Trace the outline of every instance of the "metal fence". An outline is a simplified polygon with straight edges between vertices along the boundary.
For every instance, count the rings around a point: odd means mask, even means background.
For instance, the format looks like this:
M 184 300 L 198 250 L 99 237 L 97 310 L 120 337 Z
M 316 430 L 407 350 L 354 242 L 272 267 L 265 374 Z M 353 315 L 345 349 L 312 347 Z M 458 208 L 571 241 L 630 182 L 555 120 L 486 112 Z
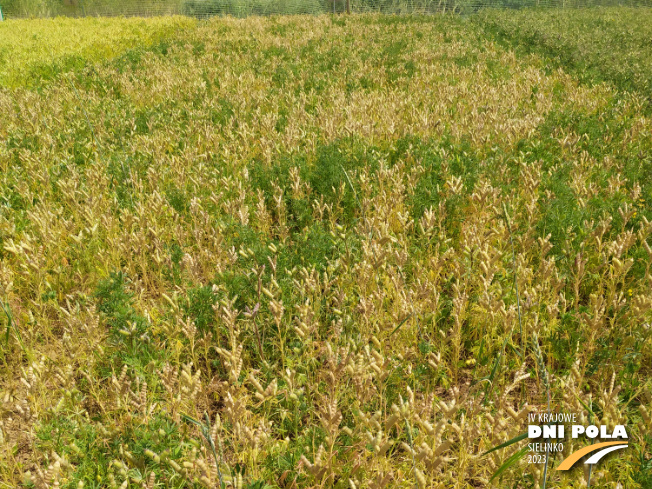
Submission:
M 64 16 L 80 17 L 85 16 L 143 16 L 186 15 L 202 18 L 218 15 L 230 15 L 240 17 L 252 15 L 340 13 L 348 11 L 354 13 L 370 12 L 391 13 L 426 13 L 449 12 L 464 14 L 472 13 L 484 8 L 507 8 L 516 9 L 528 7 L 571 8 L 620 5 L 642 7 L 652 7 L 652 0 L 0 0 L 0 7 L 5 18 L 45 17 Z

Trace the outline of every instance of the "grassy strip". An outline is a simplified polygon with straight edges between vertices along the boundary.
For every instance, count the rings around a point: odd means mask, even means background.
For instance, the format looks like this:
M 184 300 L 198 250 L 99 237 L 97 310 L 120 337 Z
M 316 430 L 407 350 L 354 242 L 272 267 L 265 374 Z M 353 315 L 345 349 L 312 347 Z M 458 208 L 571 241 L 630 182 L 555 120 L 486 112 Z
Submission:
M 566 10 L 535 10 L 509 11 L 487 10 L 478 14 L 476 20 L 488 34 L 501 41 L 511 48 L 544 56 L 555 67 L 562 67 L 584 82 L 610 82 L 620 90 L 637 92 L 645 99 L 646 111 L 652 107 L 652 45 L 649 41 L 652 36 L 652 8 L 605 8 Z
M 189 28 L 194 25 L 194 20 L 182 17 L 165 17 L 149 19 L 128 18 L 118 19 L 96 18 L 77 19 L 63 17 L 54 19 L 10 20 L 0 23 L 0 86 L 13 87 L 38 84 L 41 79 L 54 79 L 60 72 L 79 70 L 87 64 L 109 59 L 137 46 L 145 47 L 157 43 L 181 30 Z

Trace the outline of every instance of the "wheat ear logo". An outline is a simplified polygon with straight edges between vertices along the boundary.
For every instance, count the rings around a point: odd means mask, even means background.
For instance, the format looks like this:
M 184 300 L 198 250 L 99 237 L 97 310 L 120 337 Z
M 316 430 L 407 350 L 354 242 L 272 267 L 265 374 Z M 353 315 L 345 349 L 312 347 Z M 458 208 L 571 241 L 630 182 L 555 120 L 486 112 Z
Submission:
M 588 459 L 584 464 L 597 464 L 604 456 L 613 451 L 628 447 L 628 443 L 618 442 L 603 442 L 585 447 L 575 452 L 565 459 L 556 469 L 562 471 L 569 470 L 578 460 L 587 455 L 594 452 L 597 452 Z

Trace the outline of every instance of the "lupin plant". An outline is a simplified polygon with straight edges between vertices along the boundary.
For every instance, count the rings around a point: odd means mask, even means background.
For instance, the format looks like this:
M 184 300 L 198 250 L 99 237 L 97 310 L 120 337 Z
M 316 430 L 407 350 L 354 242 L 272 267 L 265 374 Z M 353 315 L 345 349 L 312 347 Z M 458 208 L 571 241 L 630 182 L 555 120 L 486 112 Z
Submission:
M 540 53 L 522 53 L 460 17 L 392 17 L 366 15 L 235 19 L 65 20 L 58 28 L 79 27 L 79 63 L 65 61 L 69 47 L 56 52 L 56 35 L 42 38 L 64 62 L 26 51 L 2 66 L 0 97 L 0 369 L 0 482 L 8 487 L 197 488 L 333 487 L 372 488 L 560 487 L 649 488 L 650 457 L 652 280 L 652 124 L 643 94 L 607 83 L 586 83 Z M 628 426 L 629 447 L 589 470 L 555 471 L 562 457 L 582 446 L 572 439 L 562 454 L 550 452 L 547 466 L 527 463 L 524 436 L 531 413 L 574 412 L 584 422 Z M 19 29 L 47 30 L 41 20 L 0 24 L 0 46 Z M 100 50 L 108 35 L 116 39 L 110 50 Z M 640 22 L 651 24 L 649 11 L 639 11 Z

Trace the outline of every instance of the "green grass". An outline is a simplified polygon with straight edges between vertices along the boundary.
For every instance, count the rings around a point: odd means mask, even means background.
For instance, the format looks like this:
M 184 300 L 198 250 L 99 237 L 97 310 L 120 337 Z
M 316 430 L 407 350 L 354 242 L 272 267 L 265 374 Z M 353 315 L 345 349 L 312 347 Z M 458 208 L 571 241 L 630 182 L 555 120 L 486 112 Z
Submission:
M 191 19 L 180 17 L 163 17 L 149 20 L 134 18 L 116 22 L 106 18 L 71 19 L 67 18 L 19 20 L 10 20 L 0 23 L 0 86 L 10 86 L 39 85 L 41 81 L 54 79 L 61 73 L 81 70 L 88 65 L 118 56 L 136 44 L 141 49 L 145 48 L 194 25 Z M 58 83 L 66 83 L 63 79 Z
M 581 80 L 590 83 L 609 82 L 622 91 L 636 91 L 644 97 L 647 111 L 652 108 L 652 45 L 649 41 L 652 36 L 652 8 L 628 8 L 616 7 L 572 10 L 533 10 L 511 11 L 490 10 L 481 12 L 475 19 L 493 36 L 518 52 L 540 54 L 550 61 L 551 67 L 560 67 L 572 73 Z

